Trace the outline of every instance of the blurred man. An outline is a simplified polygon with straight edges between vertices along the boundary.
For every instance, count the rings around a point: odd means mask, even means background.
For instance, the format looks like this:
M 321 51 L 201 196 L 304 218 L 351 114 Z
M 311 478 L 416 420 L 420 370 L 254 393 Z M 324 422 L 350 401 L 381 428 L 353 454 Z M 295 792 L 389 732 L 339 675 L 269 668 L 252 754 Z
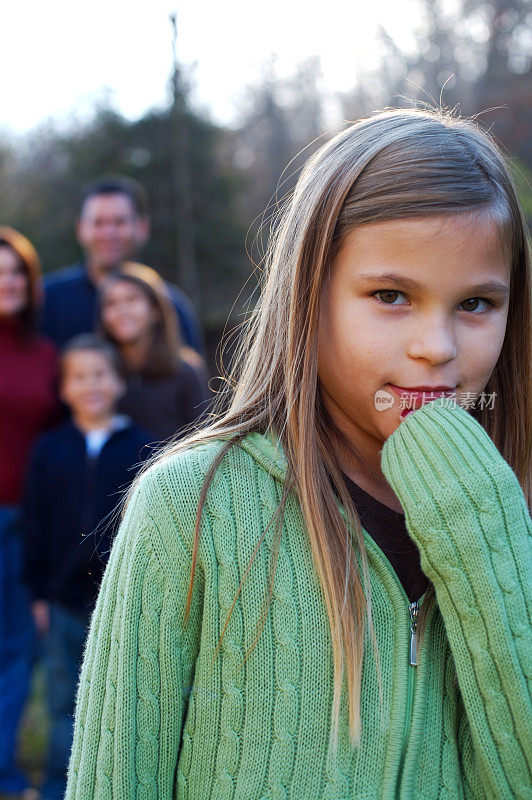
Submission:
M 93 331 L 96 321 L 98 285 L 107 274 L 125 261 L 133 259 L 149 238 L 150 228 L 146 195 L 143 188 L 135 181 L 124 176 L 110 175 L 95 179 L 84 187 L 81 194 L 78 218 L 76 222 L 76 235 L 83 252 L 82 261 L 54 273 L 45 282 L 45 300 L 42 324 L 42 331 L 60 347 L 73 336 Z M 203 353 L 203 336 L 197 316 L 191 302 L 179 288 L 170 284 L 168 288 L 179 318 L 183 343 Z

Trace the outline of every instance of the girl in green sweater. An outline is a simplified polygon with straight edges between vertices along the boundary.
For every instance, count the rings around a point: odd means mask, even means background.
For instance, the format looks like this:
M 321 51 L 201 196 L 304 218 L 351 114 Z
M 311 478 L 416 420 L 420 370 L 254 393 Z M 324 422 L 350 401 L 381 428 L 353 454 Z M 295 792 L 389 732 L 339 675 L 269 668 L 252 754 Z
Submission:
M 532 797 L 531 465 L 531 288 L 525 224 L 507 168 L 494 142 L 475 124 L 439 111 L 399 110 L 382 112 L 346 128 L 310 158 L 277 221 L 264 267 L 264 287 L 229 384 L 230 402 L 209 426 L 169 448 L 135 483 L 111 554 L 92 621 L 80 680 L 67 800 L 281 800 L 467 800 L 524 800 Z

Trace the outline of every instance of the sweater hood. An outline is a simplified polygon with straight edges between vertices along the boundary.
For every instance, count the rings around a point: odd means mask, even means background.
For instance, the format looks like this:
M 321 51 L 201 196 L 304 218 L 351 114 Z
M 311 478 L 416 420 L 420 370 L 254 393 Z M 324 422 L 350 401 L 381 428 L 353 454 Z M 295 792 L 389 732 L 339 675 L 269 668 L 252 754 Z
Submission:
M 270 429 L 266 433 L 254 432 L 247 435 L 242 441 L 241 446 L 247 452 L 267 471 L 282 481 L 286 479 L 288 464 L 284 450 L 277 434 Z M 452 428 L 454 422 L 452 416 L 450 418 L 448 409 L 440 413 L 439 408 L 446 409 L 446 399 L 437 399 L 426 404 L 405 419 L 384 444 L 383 449 L 383 457 L 394 442 L 413 426 L 413 430 L 417 431 L 420 424 L 424 427 L 425 420 L 430 424 L 431 420 L 435 419 L 436 433 L 442 424 L 447 424 Z M 458 405 L 454 409 L 454 413 L 464 420 L 469 427 L 473 426 L 477 432 L 479 424 L 471 421 L 474 417 Z
M 260 465 L 264 469 L 282 482 L 286 479 L 288 466 L 286 457 L 280 441 L 275 433 L 271 430 L 264 434 L 256 432 L 250 433 L 242 440 L 241 447 L 256 460 Z

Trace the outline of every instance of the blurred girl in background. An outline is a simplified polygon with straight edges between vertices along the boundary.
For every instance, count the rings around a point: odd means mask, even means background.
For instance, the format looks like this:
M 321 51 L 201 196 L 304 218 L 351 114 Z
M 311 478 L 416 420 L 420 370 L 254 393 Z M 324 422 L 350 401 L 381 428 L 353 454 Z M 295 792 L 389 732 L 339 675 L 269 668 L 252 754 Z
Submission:
M 119 405 L 119 411 L 128 415 L 158 441 L 166 440 L 194 422 L 205 410 L 208 399 L 207 373 L 201 358 L 188 348 L 182 347 L 179 337 L 176 313 L 169 299 L 164 282 L 156 271 L 144 265 L 130 262 L 123 265 L 120 270 L 108 277 L 102 285 L 100 299 L 100 318 L 103 335 L 118 347 L 127 377 L 127 391 Z

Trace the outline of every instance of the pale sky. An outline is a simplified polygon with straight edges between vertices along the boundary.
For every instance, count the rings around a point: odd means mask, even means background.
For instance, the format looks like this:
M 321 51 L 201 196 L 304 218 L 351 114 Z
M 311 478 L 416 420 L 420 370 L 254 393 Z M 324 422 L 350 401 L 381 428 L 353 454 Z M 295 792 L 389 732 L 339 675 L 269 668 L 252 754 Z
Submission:
M 163 106 L 168 96 L 168 78 L 171 68 L 171 30 L 168 14 L 177 10 L 179 27 L 178 54 L 183 64 L 193 66 L 193 102 L 209 109 L 215 119 L 226 124 L 232 120 L 244 87 L 258 78 L 262 66 L 272 53 L 276 55 L 279 75 L 293 74 L 296 64 L 317 53 L 321 58 L 324 88 L 333 92 L 351 89 L 361 66 L 373 66 L 377 56 L 374 35 L 376 25 L 382 23 L 403 48 L 412 47 L 412 30 L 419 23 L 416 0 L 330 0 L 314 4 L 308 0 L 270 0 L 261 3 L 248 0 L 152 0 L 142 3 L 123 0 L 93 0 L 81 3 L 76 0 L 29 0 L 21 3 L 5 0 L 2 10 L 2 43 L 0 49 L 1 100 L 0 129 L 21 133 L 50 117 L 62 123 L 73 112 L 81 117 L 91 109 L 95 96 L 107 87 L 119 112 L 134 120 L 150 108 Z

